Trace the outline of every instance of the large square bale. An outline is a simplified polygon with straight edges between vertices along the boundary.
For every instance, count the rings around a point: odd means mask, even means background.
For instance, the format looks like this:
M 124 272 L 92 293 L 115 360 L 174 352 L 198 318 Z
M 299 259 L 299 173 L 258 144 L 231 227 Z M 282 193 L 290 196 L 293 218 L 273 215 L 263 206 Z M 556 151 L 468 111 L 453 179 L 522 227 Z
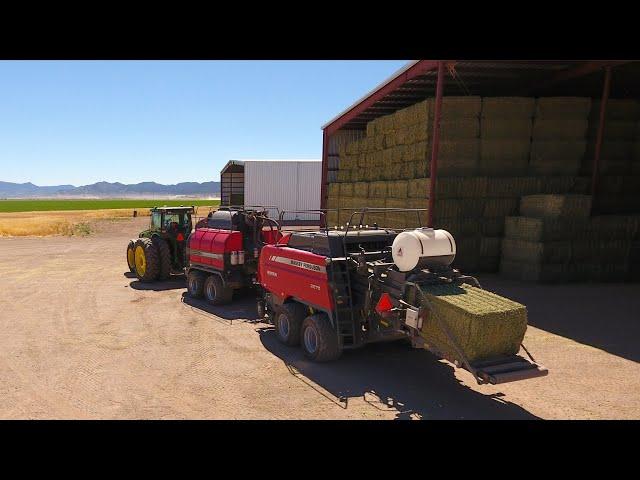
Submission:
M 353 197 L 354 195 L 353 183 L 344 183 L 340 184 L 340 190 L 339 195 L 342 197 Z
M 484 199 L 484 207 L 482 216 L 487 217 L 503 217 L 515 215 L 518 213 L 519 201 L 517 198 L 509 197 L 504 198 L 488 198 Z
M 408 194 L 408 181 L 404 180 L 395 180 L 397 181 L 392 181 L 388 183 L 388 191 L 387 198 L 403 199 L 407 198 Z
M 635 121 L 607 120 L 605 123 L 603 134 L 604 141 L 633 141 L 636 137 L 637 122 Z M 587 132 L 587 136 L 590 140 L 595 141 L 597 137 L 597 133 L 599 128 L 599 122 L 591 122 Z
M 479 231 L 483 236 L 492 237 L 501 237 L 504 233 L 505 221 L 505 217 L 501 216 L 502 217 L 484 217 L 478 220 L 479 224 Z
M 530 163 L 557 161 L 560 163 L 565 162 L 569 162 L 582 159 L 586 151 L 586 141 L 582 140 L 533 140 L 531 146 Z
M 520 204 L 520 214 L 526 217 L 545 218 L 571 217 L 576 218 L 588 218 L 591 211 L 591 202 L 592 200 L 590 195 L 580 195 L 572 194 L 570 195 L 532 195 L 522 197 Z
M 388 195 L 388 183 L 383 181 L 377 182 L 371 182 L 369 185 L 369 197 L 374 198 L 386 198 Z
M 340 197 L 336 195 L 337 196 L 329 196 L 327 199 L 327 207 L 328 209 L 332 209 L 339 208 L 340 204 Z
M 366 135 L 369 139 L 370 138 L 374 137 L 376 133 L 376 124 L 375 120 L 371 120 L 373 121 L 368 122 L 366 126 Z
M 502 258 L 500 264 L 500 274 L 506 278 L 514 279 L 529 282 L 552 283 L 563 283 L 572 280 L 572 274 L 570 266 L 565 264 L 534 264 L 512 261 Z
M 441 111 L 441 119 L 445 120 L 463 118 L 470 118 L 479 117 L 482 104 L 480 96 L 445 96 L 442 98 Z M 435 98 L 430 98 L 428 101 L 430 105 L 430 116 L 433 117 L 435 110 Z
M 337 181 L 341 183 L 344 182 L 351 182 L 352 176 L 352 172 L 353 171 L 349 170 L 340 169 L 337 173 Z
M 353 184 L 353 194 L 356 198 L 357 197 L 365 198 L 369 196 L 369 183 L 365 182 L 358 182 Z
M 383 180 L 383 172 L 381 167 L 379 166 L 372 166 L 374 167 L 367 168 L 365 171 L 365 177 L 364 181 L 369 182 L 371 182 Z
M 533 122 L 532 137 L 535 140 L 585 140 L 588 126 L 588 122 L 586 118 L 543 118 L 535 118 Z
M 501 253 L 501 246 L 502 238 L 499 236 L 492 237 L 482 236 L 480 242 L 480 248 L 479 252 L 481 257 L 499 257 Z
M 451 359 L 462 361 L 446 332 L 448 330 L 468 361 L 472 362 L 518 354 L 527 326 L 527 308 L 520 304 L 485 290 L 464 284 L 460 286 L 450 285 L 423 286 L 423 293 L 426 299 L 421 302 L 430 311 L 422 326 L 421 335 L 424 339 L 427 347 Z M 442 328 L 442 324 L 446 325 L 446 330 Z
M 610 160 L 623 160 L 628 161 L 633 158 L 634 142 L 632 141 L 603 141 L 600 152 L 600 158 Z M 585 159 L 591 159 L 595 158 L 595 141 L 591 141 L 586 147 Z
M 329 183 L 327 187 L 327 191 L 328 197 L 335 197 L 339 196 L 340 188 L 341 188 L 341 184 L 335 183 Z
M 440 140 L 446 140 L 453 141 L 457 140 L 478 138 L 480 135 L 480 123 L 479 118 L 475 117 L 469 118 L 442 119 L 440 123 Z M 433 136 L 433 127 L 427 132 L 430 140 Z
M 572 158 L 560 159 L 548 158 L 546 159 L 531 159 L 528 166 L 527 171 L 530 175 L 543 176 L 570 175 L 574 176 L 579 174 L 583 162 L 578 158 Z
M 530 154 L 530 142 L 528 138 L 526 140 L 494 139 L 481 138 L 480 142 L 479 161 L 479 167 L 482 174 L 494 176 L 512 176 L 522 174 L 526 172 Z
M 563 118 L 588 118 L 591 107 L 591 99 L 587 97 L 541 97 L 536 100 L 535 114 L 533 115 L 537 118 L 554 118 L 558 119 Z
M 418 227 L 417 220 L 415 214 L 411 215 L 406 211 L 387 211 L 385 214 L 385 220 L 384 227 L 403 229 L 413 227 Z M 387 198 L 385 201 L 385 208 L 407 209 L 408 207 L 406 198 Z
M 634 121 L 640 120 L 640 102 L 633 99 L 608 99 L 605 112 L 605 117 L 607 121 L 611 120 Z M 594 123 L 598 121 L 600 114 L 601 101 L 599 100 L 593 100 L 590 113 L 590 117 Z
M 481 114 L 482 117 L 491 118 L 527 119 L 533 117 L 535 106 L 535 99 L 532 97 L 482 97 Z
M 358 167 L 353 170 L 352 173 L 351 181 L 354 182 L 362 182 L 367 180 L 367 171 L 368 169 Z
M 567 240 L 538 242 L 507 238 L 502 238 L 501 252 L 504 259 L 517 262 L 532 263 L 568 263 L 571 259 L 571 242 Z
M 630 237 L 626 239 L 618 239 L 604 240 L 600 238 L 584 238 L 576 239 L 571 241 L 572 257 L 572 261 L 577 262 L 592 262 L 621 263 L 628 261 L 632 242 Z
M 541 178 L 530 176 L 517 176 L 513 177 L 488 177 L 486 191 L 488 196 L 495 197 L 519 197 L 532 194 L 542 193 Z
M 409 179 L 416 178 L 422 178 L 426 177 L 430 175 L 430 160 L 422 160 L 420 161 L 410 162 L 413 166 L 409 166 L 409 171 L 413 172 L 413 176 Z
M 459 216 L 453 217 L 445 217 L 436 210 L 436 216 L 434 220 L 434 228 L 438 228 L 446 230 L 452 234 L 455 239 L 466 237 L 473 237 L 478 236 L 481 232 L 481 220 L 477 218 L 464 218 Z
M 490 140 L 515 140 L 529 143 L 532 131 L 532 122 L 531 118 L 517 118 L 513 119 L 500 117 L 501 118 L 483 118 L 481 122 L 480 138 Z
M 511 216 L 504 219 L 504 234 L 505 238 L 518 239 L 534 242 L 539 242 L 559 240 L 568 240 L 576 238 L 586 234 L 589 223 L 588 219 L 584 218 L 537 218 L 521 216 Z
M 378 131 L 374 137 L 373 141 L 374 149 L 378 151 L 379 150 L 383 150 L 385 147 L 385 135 L 379 132 Z
M 587 193 L 585 192 L 573 192 L 574 186 L 576 182 L 576 177 L 570 176 L 547 176 L 542 179 L 540 191 L 539 193 L 546 194 L 557 194 L 580 193 Z

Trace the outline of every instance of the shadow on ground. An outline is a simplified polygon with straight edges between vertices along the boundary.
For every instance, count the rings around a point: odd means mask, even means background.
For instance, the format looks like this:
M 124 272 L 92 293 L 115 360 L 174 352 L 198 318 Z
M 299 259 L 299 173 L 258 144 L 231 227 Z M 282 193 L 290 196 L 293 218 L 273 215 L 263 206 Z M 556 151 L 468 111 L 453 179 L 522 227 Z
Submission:
M 482 275 L 479 279 L 483 287 L 519 302 L 527 306 L 529 324 L 541 329 L 594 347 L 636 362 L 640 361 L 640 284 L 614 284 L 608 283 L 548 285 L 527 283 L 504 279 L 496 275 Z
M 181 299 L 182 303 L 191 307 L 199 312 L 215 316 L 221 319 L 227 320 L 232 323 L 235 321 L 239 323 L 247 320 L 252 321 L 257 318 L 256 301 L 255 293 L 250 291 L 243 290 L 234 293 L 233 302 L 227 305 L 217 306 L 212 305 L 203 299 L 197 299 L 190 297 L 185 291 Z
M 338 361 L 327 363 L 312 363 L 305 358 L 300 348 L 287 347 L 279 342 L 272 327 L 262 324 L 257 330 L 266 349 L 284 361 L 292 375 L 341 407 L 348 408 L 349 399 L 360 397 L 377 409 L 397 411 L 395 419 L 539 419 L 521 407 L 501 399 L 502 394 L 486 395 L 474 391 L 459 382 L 453 374 L 453 367 L 426 351 L 412 349 L 408 344 L 401 342 L 373 344 L 358 350 L 346 351 Z M 469 373 L 468 382 L 474 382 Z M 308 380 L 321 387 L 320 390 Z
M 180 289 L 185 289 L 186 285 L 185 276 L 181 274 L 179 275 L 172 275 L 168 280 L 151 282 L 147 283 L 138 281 L 134 274 L 127 272 L 124 275 L 128 278 L 133 278 L 134 280 L 129 284 L 131 288 L 139 290 L 162 291 Z

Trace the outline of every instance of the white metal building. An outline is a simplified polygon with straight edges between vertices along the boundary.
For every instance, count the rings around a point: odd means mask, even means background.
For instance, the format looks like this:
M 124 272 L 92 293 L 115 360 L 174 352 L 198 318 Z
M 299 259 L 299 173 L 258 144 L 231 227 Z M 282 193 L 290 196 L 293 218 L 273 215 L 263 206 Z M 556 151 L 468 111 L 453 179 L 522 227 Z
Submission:
M 263 205 L 276 206 L 281 211 L 320 209 L 322 164 L 321 159 L 313 160 L 253 160 L 230 160 L 221 171 L 221 205 Z M 319 215 L 288 214 L 285 219 L 294 220 L 319 220 Z M 278 213 L 275 209 L 268 214 L 273 218 L 277 218 Z

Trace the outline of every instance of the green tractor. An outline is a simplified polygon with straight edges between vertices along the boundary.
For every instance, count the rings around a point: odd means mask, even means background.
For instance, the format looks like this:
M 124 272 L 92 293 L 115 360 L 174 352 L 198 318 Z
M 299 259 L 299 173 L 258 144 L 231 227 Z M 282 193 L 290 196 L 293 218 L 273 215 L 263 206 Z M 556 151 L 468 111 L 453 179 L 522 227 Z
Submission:
M 140 233 L 138 239 L 131 240 L 127 247 L 127 261 L 130 271 L 135 274 L 140 281 L 145 282 L 168 279 L 171 273 L 182 273 L 187 263 L 186 252 L 187 239 L 192 230 L 192 216 L 195 207 L 181 207 L 155 207 L 150 210 L 151 216 L 150 228 Z

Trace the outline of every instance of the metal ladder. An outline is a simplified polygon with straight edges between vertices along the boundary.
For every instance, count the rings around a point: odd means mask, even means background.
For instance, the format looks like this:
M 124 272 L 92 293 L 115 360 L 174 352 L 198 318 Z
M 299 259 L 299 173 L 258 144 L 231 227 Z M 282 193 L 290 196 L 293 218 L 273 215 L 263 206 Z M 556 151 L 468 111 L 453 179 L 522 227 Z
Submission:
M 347 347 L 356 343 L 355 319 L 353 301 L 353 294 L 350 276 L 348 266 L 348 258 L 332 258 L 330 263 L 331 277 L 331 282 L 335 307 L 335 325 L 340 345 Z

